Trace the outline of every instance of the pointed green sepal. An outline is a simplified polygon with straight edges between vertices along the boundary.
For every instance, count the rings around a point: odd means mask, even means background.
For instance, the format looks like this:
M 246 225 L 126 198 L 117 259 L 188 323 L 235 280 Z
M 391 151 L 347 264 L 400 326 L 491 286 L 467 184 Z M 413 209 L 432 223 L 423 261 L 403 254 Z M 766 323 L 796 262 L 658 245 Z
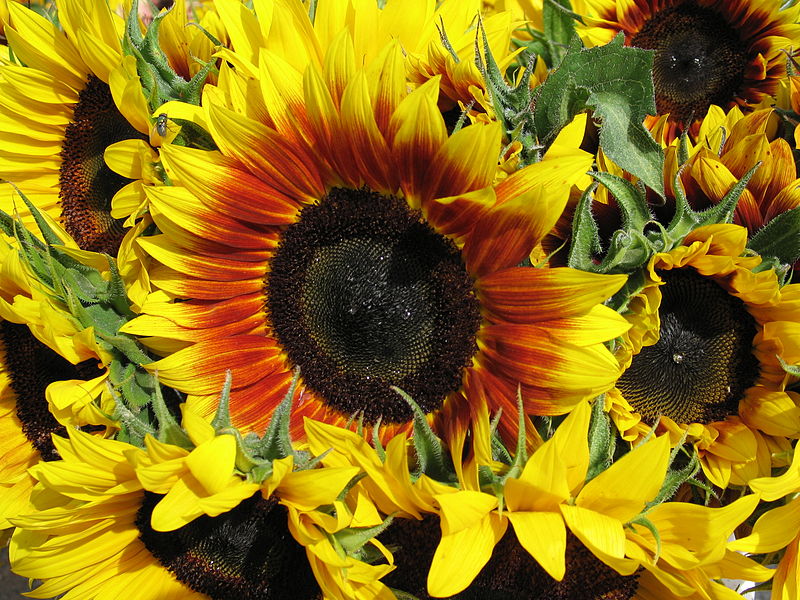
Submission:
M 589 481 L 604 471 L 611 465 L 616 447 L 616 437 L 612 429 L 611 420 L 604 409 L 604 398 L 600 396 L 594 400 L 588 433 L 589 451 L 589 464 L 585 480 Z
M 258 450 L 258 457 L 271 460 L 281 459 L 294 454 L 289 430 L 292 402 L 299 379 L 300 374 L 299 369 L 295 369 L 294 377 L 285 396 L 273 413 L 268 426 Z
M 748 247 L 763 257 L 773 257 L 785 264 L 792 264 L 800 258 L 800 206 L 782 213 L 772 219 L 749 240 Z
M 440 482 L 454 482 L 456 479 L 452 462 L 441 441 L 432 430 L 425 415 L 415 401 L 405 392 L 395 386 L 390 387 L 407 402 L 413 411 L 413 443 L 417 455 L 418 467 L 417 472 L 413 475 L 417 476 L 424 474 Z

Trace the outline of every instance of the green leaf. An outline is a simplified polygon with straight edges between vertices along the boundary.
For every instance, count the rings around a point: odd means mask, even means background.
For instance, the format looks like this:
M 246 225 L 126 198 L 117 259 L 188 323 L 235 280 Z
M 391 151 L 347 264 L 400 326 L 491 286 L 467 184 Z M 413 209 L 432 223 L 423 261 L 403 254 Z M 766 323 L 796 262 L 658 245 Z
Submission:
M 624 37 L 622 32 L 607 45 L 588 49 L 573 49 L 565 56 L 560 65 L 538 89 L 533 119 L 535 132 L 542 143 L 549 145 L 563 128 L 580 112 L 591 109 L 600 123 L 600 144 L 604 151 L 616 164 L 637 177 L 664 198 L 663 173 L 664 154 L 660 146 L 643 125 L 644 116 L 656 113 L 652 75 L 653 55 L 651 51 L 623 46 Z
M 554 67 L 558 65 L 566 52 L 567 46 L 575 34 L 575 21 L 572 16 L 570 0 L 543 0 L 543 20 L 545 37 L 552 42 L 549 46 L 550 58 L 550 66 Z
M 780 214 L 775 217 L 754 235 L 748 243 L 748 247 L 763 257 L 775 257 L 784 263 L 793 264 L 800 256 L 800 206 Z

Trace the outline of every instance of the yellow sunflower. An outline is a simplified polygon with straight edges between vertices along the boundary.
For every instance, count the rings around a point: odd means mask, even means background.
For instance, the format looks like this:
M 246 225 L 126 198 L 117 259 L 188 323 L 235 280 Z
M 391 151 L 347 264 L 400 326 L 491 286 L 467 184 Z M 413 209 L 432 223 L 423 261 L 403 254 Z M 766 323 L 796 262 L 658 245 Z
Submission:
M 168 357 L 146 366 L 210 415 L 227 369 L 233 372 L 231 413 L 234 425 L 244 431 L 261 431 L 287 389 L 294 369 L 299 366 L 304 392 L 293 414 L 293 434 L 301 438 L 303 416 L 342 424 L 359 412 L 368 424 L 382 420 L 384 434 L 410 427 L 411 410 L 391 387 L 404 388 L 430 415 L 445 407 L 460 410 L 484 393 L 513 416 L 517 385 L 521 385 L 526 407 L 535 413 L 543 404 L 565 412 L 573 405 L 610 387 L 619 372 L 603 342 L 620 334 L 628 324 L 602 303 L 626 278 L 574 271 L 517 267 L 559 216 L 572 183 L 582 177 L 592 158 L 587 153 L 556 147 L 555 153 L 493 185 L 501 145 L 499 124 L 471 124 L 449 138 L 437 103 L 439 92 L 436 78 L 408 93 L 400 47 L 393 42 L 367 70 L 356 69 L 349 33 L 343 32 L 332 46 L 326 73 L 310 65 L 300 80 L 281 57 L 262 50 L 260 82 L 249 105 L 264 107 L 262 122 L 223 106 L 235 91 L 206 87 L 204 118 L 220 152 L 165 146 L 160 151 L 171 181 L 180 185 L 150 188 L 152 215 L 161 233 L 138 242 L 159 264 L 150 270 L 150 281 L 161 290 L 123 330 L 151 338 L 144 342 Z
M 185 409 L 183 426 L 190 440 L 190 450 L 148 438 L 144 449 L 70 430 L 68 439 L 53 439 L 63 460 L 39 465 L 30 471 L 39 482 L 31 501 L 35 511 L 12 520 L 17 528 L 11 542 L 10 556 L 14 572 L 43 581 L 30 595 L 45 598 L 64 593 L 66 599 L 118 598 L 135 600 L 272 598 L 319 599 L 321 584 L 330 598 L 391 598 L 368 593 L 377 586 L 368 584 L 370 566 L 337 553 L 334 537 L 348 527 L 380 526 L 381 518 L 363 495 L 349 505 L 339 496 L 358 471 L 356 466 L 294 470 L 293 455 L 272 462 L 269 476 L 257 484 L 237 470 L 237 439 L 231 434 L 218 435 L 207 422 Z M 375 567 L 375 580 L 392 566 Z M 350 574 L 356 580 L 347 587 Z M 321 555 L 326 560 L 308 561 Z
M 8 518 L 15 516 L 27 503 L 33 482 L 26 470 L 40 460 L 53 460 L 59 457 L 51 439 L 51 433 L 65 433 L 65 427 L 96 425 L 95 430 L 102 431 L 115 425 L 107 416 L 113 409 L 113 402 L 106 389 L 106 375 L 103 365 L 109 364 L 108 356 L 97 346 L 92 328 L 82 329 L 53 301 L 22 265 L 15 250 L 4 242 L 0 242 L 0 413 L 0 455 L 3 459 L 0 474 L 0 528 L 9 527 Z
M 102 155 L 108 168 L 128 182 L 117 190 L 109 204 L 111 217 L 122 222 L 123 227 L 132 227 L 137 218 L 147 212 L 147 199 L 143 186 L 163 183 L 163 173 L 157 148 L 164 143 L 172 142 L 180 132 L 180 127 L 171 119 L 182 114 L 158 110 L 152 117 L 148 117 L 149 109 L 142 92 L 142 85 L 133 56 L 124 56 L 121 66 L 110 74 L 110 87 L 116 92 L 119 105 L 138 105 L 136 129 L 148 132 L 148 139 L 130 138 L 109 144 Z M 212 56 L 217 48 L 209 39 L 208 34 L 225 44 L 228 38 L 218 14 L 211 3 L 199 21 L 191 20 L 189 12 L 196 16 L 196 11 L 189 0 L 183 0 L 159 21 L 158 42 L 165 59 L 176 77 L 188 82 L 213 60 Z M 216 81 L 215 70 L 208 70 L 204 82 L 212 83 Z M 129 240 L 121 245 L 128 247 L 133 243 Z
M 223 51 L 220 55 L 229 60 L 239 69 L 256 74 L 261 48 L 278 53 L 301 75 L 309 65 L 322 66 L 331 46 L 343 29 L 349 31 L 353 42 L 353 51 L 358 63 L 371 63 L 391 40 L 396 40 L 403 49 L 409 81 L 420 84 L 436 76 L 440 76 L 440 109 L 460 111 L 459 102 L 463 106 L 475 101 L 486 109 L 490 108 L 483 79 L 475 64 L 475 45 L 481 2 L 477 0 L 390 0 L 386 2 L 354 2 L 350 0 L 325 0 L 313 3 L 313 21 L 307 14 L 312 4 L 280 0 L 273 3 L 256 3 L 253 10 L 235 3 L 224 2 L 217 5 L 220 18 L 230 37 L 230 46 L 236 51 L 234 55 Z M 484 19 L 482 23 L 492 54 L 501 66 L 507 66 L 516 53 L 511 51 L 511 33 L 516 24 L 509 12 L 499 12 Z M 341 90 L 337 82 L 331 82 L 335 99 Z M 170 104 L 168 112 L 181 111 L 182 107 Z
M 780 476 L 755 479 L 750 482 L 750 487 L 761 495 L 762 499 L 767 502 L 774 502 L 773 507 L 762 515 L 756 522 L 750 535 L 733 541 L 730 545 L 731 549 L 742 552 L 763 554 L 783 551 L 772 581 L 771 596 L 774 600 L 794 600 L 800 593 L 800 496 L 797 495 L 800 490 L 800 452 L 795 451 L 790 467 Z
M 790 439 L 800 437 L 800 407 L 798 394 L 785 388 L 788 378 L 779 361 L 794 364 L 800 361 L 800 349 L 797 345 L 800 304 L 800 286 L 793 284 L 781 288 L 773 269 L 759 270 L 760 256 L 743 256 L 748 230 L 738 225 L 715 225 L 696 229 L 673 251 L 656 254 L 649 263 L 644 289 L 632 299 L 627 317 L 633 325 L 616 354 L 625 371 L 605 401 L 624 439 L 639 440 L 658 421 L 659 431 L 669 431 L 675 443 L 685 432 L 699 451 L 704 473 L 715 485 L 742 484 L 755 477 L 768 475 L 772 466 L 771 455 L 790 448 Z
M 472 452 L 464 453 L 463 440 L 449 446 L 459 483 L 448 485 L 426 475 L 411 477 L 405 450 L 406 436 L 394 437 L 381 456 L 354 433 L 309 420 L 306 425 L 310 447 L 315 454 L 330 450 L 322 461 L 328 466 L 358 465 L 367 475 L 359 483 L 381 509 L 397 516 L 380 540 L 393 550 L 396 569 L 383 578 L 387 584 L 421 598 L 448 597 L 464 593 L 465 597 L 554 598 L 676 598 L 723 587 L 710 580 L 714 577 L 751 577 L 759 582 L 770 577 L 771 572 L 725 548 L 728 536 L 754 509 L 759 498 L 753 494 L 719 510 L 681 502 L 650 503 L 660 491 L 669 463 L 669 437 L 652 438 L 588 480 L 590 407 L 583 402 L 571 412 L 549 440 L 539 445 L 527 460 L 510 467 L 493 460 L 488 412 L 478 409 L 472 425 Z M 500 476 L 492 484 L 487 482 L 486 469 Z
M 763 101 L 770 102 L 777 93 L 779 83 L 786 75 L 787 52 L 793 52 L 800 44 L 800 26 L 796 24 L 798 13 L 797 6 L 783 11 L 773 0 L 632 0 L 623 2 L 614 0 L 585 0 L 588 7 L 578 31 L 589 45 L 607 44 L 619 31 L 624 32 L 626 45 L 655 50 L 653 71 L 658 115 L 669 115 L 669 128 L 665 133 L 667 142 L 676 137 L 680 130 L 698 122 L 712 104 L 727 110 L 735 105 L 746 111 Z M 654 118 L 647 121 L 652 127 L 658 121 Z
M 137 97 L 119 85 L 127 79 L 118 72 L 132 65 L 122 59 L 121 42 L 124 21 L 109 10 L 107 3 L 90 0 L 73 0 L 58 2 L 60 29 L 36 12 L 16 3 L 9 3 L 10 23 L 4 28 L 9 46 L 18 61 L 0 65 L 0 179 L 17 184 L 38 208 L 60 222 L 81 248 L 115 254 L 122 238 L 123 225 L 109 216 L 111 197 L 128 181 L 114 174 L 103 162 L 103 152 L 111 143 L 130 138 L 146 138 L 150 128 L 149 113 L 140 89 Z M 25 216 L 24 207 L 14 203 L 13 192 L 8 185 L 0 188 L 0 208 L 12 214 L 17 208 Z

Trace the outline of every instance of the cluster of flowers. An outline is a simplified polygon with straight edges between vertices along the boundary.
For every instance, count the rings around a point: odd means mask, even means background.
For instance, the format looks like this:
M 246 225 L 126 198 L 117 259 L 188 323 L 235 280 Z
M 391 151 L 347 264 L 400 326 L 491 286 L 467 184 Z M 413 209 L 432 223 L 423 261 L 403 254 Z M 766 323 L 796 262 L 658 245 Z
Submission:
M 433 598 L 601 600 L 741 598 L 731 579 L 784 600 L 800 598 L 800 285 L 792 282 L 800 254 L 800 64 L 800 5 L 764 0 L 439 0 L 184 0 L 143 6 L 135 0 L 0 1 L 0 530 L 14 572 L 32 580 L 34 598 L 275 600 Z

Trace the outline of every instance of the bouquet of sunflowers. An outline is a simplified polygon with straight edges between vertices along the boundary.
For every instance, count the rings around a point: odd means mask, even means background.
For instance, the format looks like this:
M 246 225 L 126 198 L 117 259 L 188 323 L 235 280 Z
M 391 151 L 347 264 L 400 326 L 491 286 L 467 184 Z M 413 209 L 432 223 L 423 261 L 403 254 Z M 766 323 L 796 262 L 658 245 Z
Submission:
M 422 600 L 430 598 L 537 600 L 721 600 L 768 595 L 779 600 L 800 598 L 800 285 L 794 272 L 800 268 L 800 3 L 771 0 L 290 0 L 58 0 L 51 2 L 0 1 L 0 532 L 13 573 L 30 580 L 30 597 L 72 600 Z

